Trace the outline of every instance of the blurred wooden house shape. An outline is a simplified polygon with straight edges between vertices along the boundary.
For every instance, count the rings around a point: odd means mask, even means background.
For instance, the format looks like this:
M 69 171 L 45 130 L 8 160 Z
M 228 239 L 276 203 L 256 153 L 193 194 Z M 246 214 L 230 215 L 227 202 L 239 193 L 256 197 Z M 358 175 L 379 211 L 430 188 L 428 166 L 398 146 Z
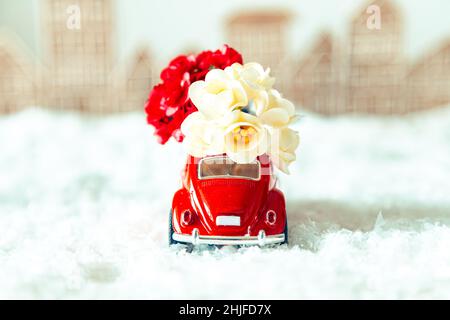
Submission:
M 66 110 L 97 114 L 102 114 L 143 109 L 153 78 L 153 67 L 150 54 L 145 50 L 138 50 L 131 61 L 123 68 L 117 65 L 116 61 L 114 40 L 115 36 L 113 18 L 114 0 L 46 0 L 42 2 L 41 19 L 46 36 L 43 43 L 45 60 L 41 71 L 38 75 L 35 71 L 37 64 L 36 59 L 24 59 L 23 49 L 16 50 L 9 39 L 0 35 L 0 114 L 15 111 L 34 104 L 57 110 Z M 70 8 L 78 8 L 80 20 L 79 29 L 75 24 L 72 29 L 68 24 L 68 17 L 77 11 L 71 12 Z M 120 69 L 125 72 L 116 72 Z
M 332 114 L 339 113 L 344 107 L 345 99 L 345 93 L 343 85 L 342 57 L 337 44 L 330 33 L 324 33 L 319 36 L 318 41 L 314 44 L 311 50 L 298 62 L 294 64 L 296 68 L 293 72 L 290 95 L 297 103 L 303 106 L 308 106 L 312 111 L 324 114 Z
M 302 108 L 328 115 L 347 113 L 398 114 L 434 108 L 450 104 L 450 39 L 411 66 L 403 51 L 403 19 L 400 11 L 393 0 L 369 0 L 352 19 L 346 41 L 341 41 L 330 33 L 322 33 L 306 54 L 297 59 L 287 52 L 286 32 L 292 16 L 289 12 L 279 10 L 246 12 L 235 14 L 226 21 L 227 42 L 242 53 L 247 62 L 255 61 L 272 70 L 272 74 L 277 77 L 276 88 Z M 31 105 L 45 106 L 59 110 L 68 110 L 99 114 L 138 110 L 143 108 L 156 75 L 152 57 L 147 49 L 137 50 L 130 60 L 120 65 L 116 62 L 114 18 L 114 0 L 46 0 L 42 2 L 41 18 L 45 31 L 44 56 L 48 58 L 41 64 L 28 56 L 16 38 L 0 34 L 0 114 L 13 112 Z M 68 8 L 76 6 L 80 9 L 80 29 L 67 26 Z M 367 24 L 371 14 L 367 9 L 373 5 L 380 9 L 381 19 L 380 28 L 372 28 Z
M 150 52 L 147 48 L 143 48 L 136 51 L 131 60 L 127 64 L 125 68 L 124 74 L 123 74 L 116 78 L 120 81 L 118 90 L 123 90 L 120 101 L 120 107 L 121 111 L 133 111 L 139 108 L 143 108 L 147 100 L 154 81 L 157 77 L 154 73 L 154 68 Z
M 35 80 L 37 75 L 37 71 L 32 59 L 26 54 L 26 50 L 22 46 L 20 41 L 13 36 L 2 32 L 0 35 L 0 114 L 7 114 L 19 111 L 26 106 L 33 106 L 36 102 L 36 87 Z
M 404 83 L 405 69 L 407 65 L 403 50 L 403 33 L 402 28 L 403 22 L 399 9 L 389 0 L 378 0 L 369 2 L 354 18 L 351 25 L 348 79 L 348 98 L 347 107 L 344 111 L 363 113 L 389 114 L 404 113 L 402 98 Z M 380 28 L 369 28 L 368 23 L 369 14 L 366 9 L 373 5 L 380 7 L 381 21 Z
M 48 100 L 42 103 L 51 107 L 85 112 L 102 113 L 109 112 L 110 98 L 106 90 L 110 85 L 110 76 L 113 66 L 113 25 L 112 0 L 98 0 L 94 1 L 86 0 L 46 0 L 43 5 L 42 16 L 46 38 L 46 51 L 48 59 L 45 63 L 49 70 L 49 76 L 45 85 Z M 80 10 L 80 29 L 67 27 L 68 14 L 67 9 L 76 5 Z
M 438 48 L 428 53 L 412 66 L 407 76 L 407 97 L 405 100 L 408 110 L 413 111 L 418 111 L 430 109 L 438 107 L 447 106 L 450 104 L 450 38 L 441 44 Z
M 246 62 L 257 62 L 266 67 L 270 67 L 274 75 L 277 76 L 281 65 L 287 56 L 286 35 L 288 24 L 291 18 L 291 14 L 285 11 L 280 11 L 275 10 L 271 11 L 260 11 L 239 13 L 230 17 L 226 23 L 227 39 L 228 43 L 242 53 Z
M 402 20 L 398 9 L 390 2 L 386 0 L 368 2 L 351 22 L 348 42 L 338 41 L 330 34 L 322 34 L 311 50 L 299 62 L 292 78 L 293 87 L 291 91 L 296 103 L 303 108 L 326 115 L 349 113 L 395 114 L 405 112 L 403 100 L 404 96 L 404 80 L 406 64 L 402 44 Z M 368 19 L 367 8 L 371 5 L 376 5 L 381 11 L 382 24 L 380 29 L 369 28 L 367 24 Z

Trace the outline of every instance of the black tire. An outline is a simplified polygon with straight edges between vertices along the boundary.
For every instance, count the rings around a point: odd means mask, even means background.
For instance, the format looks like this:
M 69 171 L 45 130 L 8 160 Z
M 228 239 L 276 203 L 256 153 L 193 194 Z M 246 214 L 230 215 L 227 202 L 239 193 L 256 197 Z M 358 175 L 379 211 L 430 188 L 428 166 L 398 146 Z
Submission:
M 168 242 L 169 246 L 181 244 L 185 245 L 186 247 L 187 252 L 191 253 L 193 251 L 194 247 L 192 244 L 187 244 L 183 243 L 173 240 L 174 229 L 173 228 L 173 210 L 171 210 L 169 215 L 169 219 L 168 238 Z
M 289 243 L 288 228 L 288 224 L 286 220 L 285 230 L 284 228 L 285 241 L 282 243 L 288 245 Z
M 170 210 L 169 219 L 168 237 L 168 240 L 169 246 L 177 244 L 178 243 L 174 240 L 173 239 L 174 230 L 173 229 L 173 210 Z

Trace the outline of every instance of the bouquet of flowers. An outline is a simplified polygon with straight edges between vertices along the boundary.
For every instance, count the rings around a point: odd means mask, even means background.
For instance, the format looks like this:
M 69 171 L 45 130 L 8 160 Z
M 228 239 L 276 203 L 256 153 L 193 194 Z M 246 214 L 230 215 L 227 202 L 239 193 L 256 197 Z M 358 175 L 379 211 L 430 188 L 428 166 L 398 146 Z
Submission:
M 206 51 L 196 56 L 180 56 L 173 60 L 161 75 L 162 82 L 153 88 L 146 107 L 147 119 L 149 124 L 155 127 L 155 134 L 163 145 L 172 137 L 184 144 L 188 153 L 195 157 L 224 154 L 237 163 L 251 163 L 259 156 L 267 153 L 277 168 L 286 173 L 290 164 L 296 160 L 295 152 L 299 145 L 299 134 L 289 126 L 297 120 L 294 105 L 274 89 L 275 79 L 270 76 L 270 69 L 265 69 L 258 63 L 244 63 L 241 55 L 235 49 L 226 46 L 214 52 Z

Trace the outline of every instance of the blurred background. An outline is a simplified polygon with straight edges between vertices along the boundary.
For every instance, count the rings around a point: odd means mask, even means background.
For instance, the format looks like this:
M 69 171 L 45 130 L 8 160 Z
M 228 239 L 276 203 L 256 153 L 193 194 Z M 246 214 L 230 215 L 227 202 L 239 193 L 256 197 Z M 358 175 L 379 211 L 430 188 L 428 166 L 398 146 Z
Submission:
M 226 42 L 243 53 L 246 61 L 257 61 L 270 68 L 277 77 L 279 89 L 301 108 L 328 115 L 352 113 L 400 114 L 444 106 L 450 102 L 450 24 L 445 17 L 450 9 L 450 3 L 441 0 L 423 1 L 392 0 L 388 1 L 343 0 L 338 7 L 331 0 L 307 1 L 231 1 L 210 3 L 206 0 L 184 1 L 171 0 L 162 2 L 134 0 L 132 5 L 123 0 L 20 0 L 14 1 L 0 0 L 0 113 L 10 113 L 31 105 L 96 113 L 109 113 L 142 109 L 151 86 L 158 82 L 160 69 L 176 55 L 221 47 Z
M 219 299 L 340 298 L 450 298 L 450 288 L 450 49 L 450 2 L 446 0 L 232 0 L 222 1 L 200 0 L 0 0 L 0 298 L 215 298 Z M 276 88 L 295 103 L 302 118 L 296 125 L 303 140 L 290 176 L 279 174 L 279 184 L 287 199 L 290 245 L 277 250 L 243 249 L 236 251 L 231 248 L 188 255 L 182 250 L 167 247 L 167 218 L 174 192 L 180 187 L 180 173 L 185 157 L 184 149 L 173 141 L 165 146 L 158 145 L 146 121 L 144 106 L 152 86 L 158 83 L 160 70 L 176 55 L 220 48 L 226 42 L 242 53 L 246 62 L 256 61 L 271 69 L 277 78 Z M 202 270 L 203 282 L 193 270 Z

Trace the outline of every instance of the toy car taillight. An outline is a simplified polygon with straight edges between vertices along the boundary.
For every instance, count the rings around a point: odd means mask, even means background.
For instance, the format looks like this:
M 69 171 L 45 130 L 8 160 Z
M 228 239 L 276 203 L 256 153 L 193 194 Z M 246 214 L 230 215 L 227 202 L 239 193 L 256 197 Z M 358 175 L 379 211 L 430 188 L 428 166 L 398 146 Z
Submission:
M 274 226 L 276 223 L 277 219 L 277 215 L 275 211 L 271 210 L 268 210 L 266 214 L 266 223 L 270 226 Z
M 192 212 L 188 210 L 187 210 L 183 212 L 181 216 L 181 222 L 183 226 L 187 226 L 192 224 L 194 220 L 194 218 Z

